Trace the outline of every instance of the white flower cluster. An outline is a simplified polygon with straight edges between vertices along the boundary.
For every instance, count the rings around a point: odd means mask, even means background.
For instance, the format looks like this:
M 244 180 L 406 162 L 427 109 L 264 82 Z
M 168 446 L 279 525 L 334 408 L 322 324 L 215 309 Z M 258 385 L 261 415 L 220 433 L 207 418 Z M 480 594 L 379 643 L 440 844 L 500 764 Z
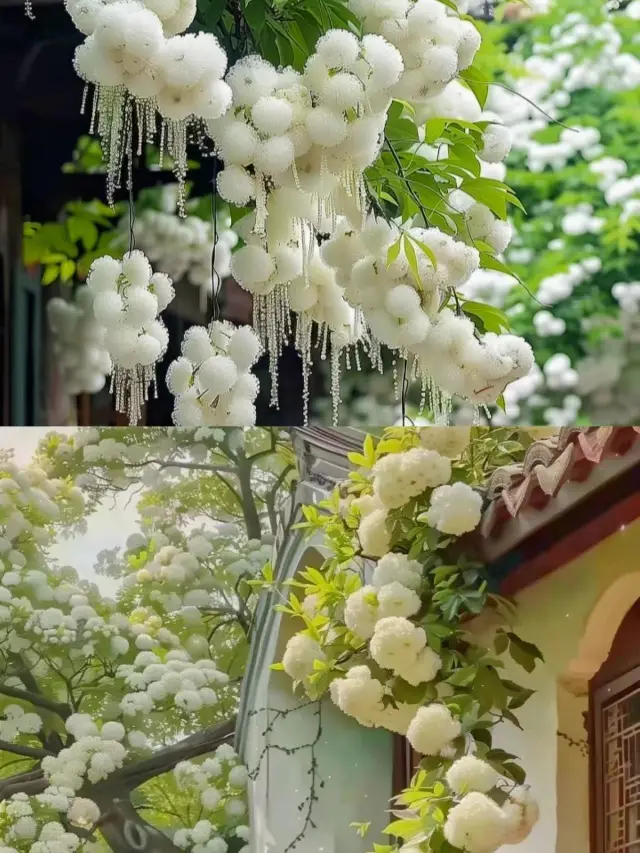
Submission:
M 85 777 L 93 784 L 107 778 L 109 774 L 122 767 L 127 754 L 127 749 L 120 741 L 124 738 L 125 730 L 120 723 L 105 723 L 100 731 L 91 716 L 87 714 L 76 713 L 71 715 L 65 722 L 66 729 L 75 739 L 71 746 L 64 748 L 55 756 L 47 756 L 42 761 L 42 769 L 52 786 L 78 792 L 85 782 Z
M 239 535 L 239 531 L 227 532 L 215 528 L 193 531 L 186 541 L 184 547 L 172 544 L 167 536 L 157 529 L 150 538 L 142 537 L 127 544 L 131 551 L 137 551 L 142 548 L 151 548 L 153 556 L 145 565 L 130 576 L 131 581 L 151 585 L 150 599 L 165 613 L 180 613 L 187 619 L 195 618 L 194 609 L 211 606 L 213 602 L 211 577 L 213 572 L 218 574 L 226 571 L 234 581 L 245 575 L 254 577 L 272 556 L 272 544 L 269 536 L 264 535 L 263 540 L 246 540 Z
M 203 809 L 207 812 L 223 813 L 227 821 L 234 823 L 247 815 L 246 792 L 249 776 L 247 768 L 241 763 L 235 750 L 228 744 L 222 744 L 216 750 L 214 755 L 197 764 L 189 761 L 180 762 L 174 769 L 174 776 L 181 790 L 189 790 L 196 795 Z M 191 829 L 180 829 L 174 834 L 173 841 L 176 846 L 182 849 L 189 849 L 191 853 L 227 853 L 227 842 L 216 833 L 217 820 L 202 819 Z M 241 823 L 234 827 L 234 835 L 243 840 L 249 840 L 249 829 Z
M 498 308 L 503 308 L 507 296 L 517 285 L 517 280 L 512 276 L 501 271 L 485 269 L 478 269 L 461 288 L 461 294 L 467 299 L 474 301 L 481 301 Z M 513 256 L 514 249 L 509 253 L 509 261 L 518 262 Z
M 391 453 L 384 456 L 376 462 L 373 468 L 373 482 L 374 496 L 388 509 L 394 509 L 402 506 L 413 498 L 423 493 L 429 488 L 434 488 L 448 482 L 451 476 L 451 462 L 447 457 L 440 455 L 437 451 L 416 447 L 401 453 Z
M 516 94 L 493 87 L 489 97 L 489 106 L 510 126 L 514 136 L 514 147 L 526 151 L 528 168 L 535 173 L 548 167 L 558 171 L 578 154 L 589 160 L 601 157 L 600 135 L 596 128 L 574 127 L 562 131 L 557 142 L 542 143 L 534 139 L 536 132 L 546 127 L 548 121 L 544 113 L 554 119 L 559 117 L 559 111 L 570 104 L 573 93 L 585 89 L 602 88 L 612 91 L 632 90 L 640 84 L 640 61 L 637 56 L 622 50 L 622 38 L 611 19 L 592 26 L 581 13 L 572 12 L 550 30 L 551 43 L 536 42 L 534 54 L 521 61 L 525 74 L 509 81 Z M 588 56 L 578 61 L 572 48 L 587 42 L 597 49 L 590 51 Z
M 233 111 L 208 126 L 225 167 L 218 177 L 218 190 L 223 198 L 240 206 L 255 201 L 255 213 L 247 218 L 243 235 L 246 244 L 233 255 L 232 268 L 235 279 L 258 298 L 256 324 L 271 354 L 279 354 L 286 334 L 281 319 L 285 309 L 292 309 L 300 320 L 295 342 L 306 363 L 310 357 L 312 323 L 330 330 L 332 345 L 338 350 L 358 337 L 353 312 L 329 268 L 317 254 L 316 234 L 332 233 L 336 214 L 343 213 L 360 222 L 366 200 L 362 172 L 375 161 L 381 147 L 391 89 L 403 73 L 401 54 L 383 38 L 372 33 L 360 40 L 348 30 L 330 30 L 320 38 L 301 75 L 289 68 L 278 70 L 257 55 L 243 58 L 231 68 L 226 78 L 233 92 Z
M 112 365 L 110 355 L 104 344 L 105 330 L 95 320 L 93 312 L 93 294 L 86 285 L 77 289 L 69 301 L 56 296 L 49 300 L 46 307 L 49 328 L 52 334 L 52 348 L 63 385 L 70 396 L 99 393 L 105 385 L 107 375 L 111 373 Z
M 155 376 L 155 365 L 165 352 L 168 344 L 168 332 L 159 315 L 173 299 L 174 291 L 171 279 L 164 273 L 154 273 L 146 256 L 138 249 L 125 254 L 121 262 L 109 256 L 99 257 L 91 266 L 86 283 L 93 296 L 93 312 L 96 322 L 105 329 L 104 342 L 112 361 L 117 411 L 128 412 L 132 425 L 139 421 L 142 407 Z
M 340 222 L 331 239 L 323 244 L 321 251 L 323 259 L 335 268 L 338 284 L 342 286 L 350 303 L 361 308 L 371 332 L 377 340 L 391 348 L 414 352 L 428 338 L 432 318 L 436 313 L 447 288 L 461 286 L 479 265 L 478 251 L 455 240 L 437 229 L 410 228 L 403 232 L 382 220 L 371 219 L 359 233 L 345 221 Z M 404 240 L 409 242 L 417 260 L 419 282 L 412 276 Z M 393 263 L 386 264 L 392 247 L 403 239 Z M 436 266 L 418 244 L 422 243 L 434 254 Z
M 512 790 L 505 804 L 501 807 L 489 796 L 480 790 L 466 785 L 468 791 L 448 814 L 444 829 L 444 834 L 449 843 L 471 853 L 493 853 L 504 845 L 518 844 L 528 837 L 539 816 L 539 809 L 528 788 L 523 786 Z M 485 763 L 476 760 L 476 765 L 466 765 L 460 777 L 472 785 L 479 783 L 483 787 L 490 782 L 489 772 L 479 768 L 480 763 L 488 767 Z
M 471 431 L 469 427 L 461 426 L 452 426 L 450 427 L 430 427 L 420 430 L 419 437 L 421 447 L 428 450 L 432 450 L 450 459 L 455 459 L 461 456 L 469 446 L 471 439 Z
M 319 643 L 310 636 L 302 633 L 296 633 L 288 642 L 282 660 L 285 672 L 295 681 L 302 681 L 314 672 L 314 661 L 326 661 L 326 655 L 322 650 Z
M 493 402 L 510 382 L 529 372 L 533 362 L 533 353 L 524 340 L 511 335 L 487 335 L 479 340 L 473 322 L 446 309 L 438 311 L 442 300 L 450 288 L 462 287 L 478 268 L 479 257 L 476 249 L 452 238 L 437 229 L 409 228 L 394 258 L 393 248 L 402 235 L 397 229 L 381 221 L 371 221 L 359 233 L 343 223 L 321 250 L 323 258 L 336 268 L 336 280 L 344 289 L 348 302 L 359 307 L 374 339 L 415 358 L 415 369 L 425 382 L 430 381 L 447 394 L 460 396 L 476 403 Z M 496 241 L 498 232 L 510 235 L 510 226 L 494 217 L 485 206 L 474 204 L 469 210 L 470 232 L 473 238 Z M 412 247 L 418 266 L 419 285 L 414 278 L 405 249 L 405 240 L 414 241 Z M 436 260 L 435 267 L 420 243 L 432 252 Z
M 245 326 L 235 328 L 228 323 L 216 321 L 207 328 L 195 326 L 186 331 L 182 345 L 182 355 L 170 365 L 167 374 L 167 386 L 176 399 L 173 416 L 174 423 L 178 426 L 196 427 L 205 424 L 211 426 L 253 426 L 256 418 L 255 403 L 259 389 L 258 379 L 250 372 L 261 351 L 260 341 L 251 327 Z
M 442 92 L 445 86 L 472 63 L 481 41 L 480 34 L 472 22 L 447 13 L 447 6 L 435 0 L 388 0 L 382 4 L 377 0 L 349 0 L 348 4 L 353 13 L 362 20 L 366 32 L 378 34 L 397 47 L 403 57 L 404 73 L 392 91 L 393 97 L 417 104 L 427 101 Z
M 93 311 L 96 321 L 106 329 L 105 344 L 115 365 L 132 371 L 137 365 L 148 366 L 158 361 L 166 349 L 168 338 L 166 328 L 158 316 L 174 298 L 173 284 L 165 273 L 153 273 L 147 257 L 138 249 L 126 254 L 121 262 L 107 255 L 98 259 L 91 266 L 87 280 L 87 284 L 93 296 Z
M 585 234 L 596 234 L 601 231 L 605 223 L 605 219 L 593 215 L 594 209 L 592 205 L 587 203 L 582 203 L 573 207 L 567 208 L 560 224 L 561 229 L 564 234 L 570 236 L 581 236 Z
M 96 0 L 70 0 L 67 6 L 75 23 L 88 37 L 76 50 L 74 65 L 84 81 L 109 89 L 124 86 L 135 99 L 147 102 L 151 99 L 163 118 L 170 121 L 181 121 L 193 116 L 205 119 L 216 119 L 225 112 L 231 102 L 231 91 L 223 80 L 228 58 L 213 34 L 201 32 L 194 34 L 167 36 L 167 32 L 179 33 L 190 25 L 196 5 L 188 0 L 181 9 L 178 1 L 171 3 L 148 2 L 144 5 L 136 0 L 116 0 L 105 4 Z M 169 7 L 175 8 L 174 14 L 168 15 Z
M 166 702 L 184 712 L 197 712 L 206 707 L 215 705 L 218 700 L 217 694 L 211 685 L 223 686 L 228 683 L 228 676 L 218 670 L 214 662 L 207 658 L 192 662 L 188 653 L 180 649 L 168 651 L 163 660 L 152 651 L 140 651 L 132 665 L 121 665 L 118 669 L 118 677 L 124 679 L 126 685 L 135 691 L 124 695 L 120 703 L 121 712 L 126 717 L 146 716 L 157 706 Z
M 355 666 L 350 669 L 345 678 L 332 680 L 330 687 L 330 692 L 333 702 L 346 714 L 354 718 L 362 725 L 368 727 L 381 727 L 404 735 L 416 710 L 416 706 L 400 703 L 395 707 L 391 704 L 384 704 L 385 687 L 378 679 L 373 678 L 368 666 Z
M 565 271 L 554 274 L 543 279 L 538 286 L 537 297 L 544 305 L 551 306 L 570 297 L 575 289 L 600 271 L 602 267 L 602 262 L 597 256 L 584 258 L 582 261 L 571 264 Z
M 430 507 L 427 513 L 427 521 L 430 526 L 448 535 L 460 536 L 475 529 L 480 521 L 482 509 L 482 498 L 480 494 L 463 482 L 457 482 L 451 485 L 444 485 L 435 489 L 431 497 Z
M 185 31 L 193 21 L 196 10 L 195 0 L 145 0 L 137 4 L 139 8 L 146 8 L 152 12 L 160 19 L 165 36 L 169 37 Z M 99 24 L 104 7 L 112 4 L 115 0 L 66 0 L 66 7 L 76 27 L 85 35 L 92 35 Z
M 13 742 L 18 735 L 25 734 L 35 734 L 41 730 L 42 726 L 42 719 L 37 713 L 27 712 L 20 706 L 10 704 L 3 707 L 2 712 L 4 719 L 0 721 L 0 739 L 9 742 Z
M 194 215 L 188 215 L 184 218 L 178 217 L 176 209 L 178 186 L 171 185 L 163 189 L 162 210 L 146 209 L 137 215 L 133 228 L 136 242 L 157 270 L 165 273 L 175 282 L 184 279 L 201 290 L 202 304 L 206 304 L 206 299 L 230 274 L 231 253 L 238 241 L 237 233 L 230 227 L 228 218 L 219 217 L 216 226 L 216 242 L 214 258 L 215 282 L 212 277 L 212 257 L 214 238 L 213 223 Z M 128 222 L 123 221 L 121 229 L 128 228 Z
M 233 112 L 209 126 L 225 168 L 218 176 L 218 191 L 231 203 L 242 205 L 253 199 L 264 206 L 267 186 L 283 186 L 327 197 L 345 172 L 358 173 L 371 164 L 377 155 L 391 87 L 398 81 L 403 69 L 402 60 L 396 49 L 383 39 L 371 35 L 361 41 L 347 30 L 330 30 L 322 36 L 302 75 L 289 68 L 279 71 L 259 56 L 243 57 L 230 70 L 226 79 L 233 93 Z M 275 251 L 278 245 L 270 245 L 270 251 Z
M 371 656 L 378 665 L 392 672 L 414 686 L 432 681 L 436 677 L 442 666 L 442 659 L 427 646 L 425 631 L 403 616 L 387 616 L 377 621 L 369 646 Z M 383 587 L 380 591 L 379 598 L 384 608 L 392 596 L 399 605 L 398 610 L 409 611 L 409 615 L 414 615 L 421 604 L 419 598 L 414 592 L 404 593 L 404 588 L 391 591 L 391 595 L 384 596 L 388 590 Z
M 618 282 L 612 286 L 612 294 L 618 303 L 622 311 L 634 314 L 640 312 L 640 282 Z
M 13 841 L 17 846 L 4 845 L 0 847 L 1 853 L 18 853 L 18 845 L 23 849 L 22 841 L 26 840 L 30 841 L 29 853 L 74 853 L 80 847 L 82 840 L 74 831 L 66 831 L 63 825 L 58 822 L 48 822 L 42 825 L 39 834 L 36 820 L 29 814 L 19 818 L 13 825 L 8 841 Z

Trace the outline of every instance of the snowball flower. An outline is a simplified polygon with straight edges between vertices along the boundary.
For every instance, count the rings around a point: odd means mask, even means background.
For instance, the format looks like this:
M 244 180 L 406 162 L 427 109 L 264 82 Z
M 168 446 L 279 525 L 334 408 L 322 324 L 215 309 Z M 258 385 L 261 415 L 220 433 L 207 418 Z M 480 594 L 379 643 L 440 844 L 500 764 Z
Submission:
M 373 636 L 376 624 L 379 618 L 377 591 L 373 586 L 363 586 L 348 597 L 345 605 L 344 620 L 347 628 L 362 639 L 368 639 Z
M 426 635 L 424 629 L 415 625 L 405 618 L 392 616 L 383 618 L 376 623 L 373 636 L 370 642 L 370 652 L 373 658 L 380 666 L 391 669 L 395 669 L 396 665 L 404 662 L 414 660 L 426 644 Z
M 480 521 L 482 508 L 482 497 L 464 482 L 458 482 L 451 485 L 445 485 L 435 489 L 431 497 L 430 507 L 426 515 L 427 524 L 446 534 L 459 536 L 476 528 Z
M 412 498 L 421 494 L 428 488 L 436 487 L 448 482 L 451 475 L 451 461 L 435 451 L 414 448 L 406 452 L 390 454 L 377 461 L 373 468 L 375 493 L 383 504 L 390 509 L 397 508 L 405 504 Z
M 470 442 L 470 435 L 471 431 L 469 427 L 461 426 L 450 426 L 448 427 L 428 427 L 420 430 L 420 443 L 423 448 L 436 451 L 443 456 L 454 459 L 460 456 L 468 446 Z
M 100 816 L 100 809 L 96 803 L 89 799 L 76 797 L 67 812 L 67 816 L 70 821 L 81 826 L 90 827 L 94 825 L 98 820 Z
M 374 587 L 379 588 L 395 582 L 416 591 L 420 586 L 423 566 L 417 561 L 409 559 L 405 554 L 397 553 L 387 553 L 379 560 L 373 573 L 372 582 Z
M 381 557 L 388 552 L 391 541 L 391 534 L 386 525 L 387 517 L 386 510 L 380 509 L 376 509 L 361 520 L 358 530 L 358 534 L 363 552 L 372 557 Z
M 415 751 L 423 755 L 438 755 L 444 749 L 450 746 L 452 741 L 461 735 L 462 729 L 460 722 L 454 718 L 450 710 L 444 705 L 437 703 L 433 703 L 419 709 L 410 724 L 407 731 L 407 738 Z
M 494 853 L 504 842 L 508 826 L 507 820 L 501 808 L 492 800 L 481 792 L 470 792 L 448 814 L 444 829 L 445 838 L 454 846 L 470 853 Z
M 415 615 L 419 611 L 421 604 L 420 597 L 412 590 L 395 581 L 380 588 L 378 595 L 379 613 L 381 617 L 397 616 L 402 617 L 407 617 Z
M 499 775 L 490 764 L 472 755 L 466 755 L 459 759 L 451 766 L 446 775 L 447 782 L 452 791 L 457 794 L 464 794 L 471 791 L 486 793 L 492 789 L 498 783 Z
M 288 642 L 282 661 L 286 673 L 296 681 L 300 681 L 312 674 L 315 660 L 325 661 L 326 657 L 319 644 L 311 637 L 302 633 L 294 635 Z

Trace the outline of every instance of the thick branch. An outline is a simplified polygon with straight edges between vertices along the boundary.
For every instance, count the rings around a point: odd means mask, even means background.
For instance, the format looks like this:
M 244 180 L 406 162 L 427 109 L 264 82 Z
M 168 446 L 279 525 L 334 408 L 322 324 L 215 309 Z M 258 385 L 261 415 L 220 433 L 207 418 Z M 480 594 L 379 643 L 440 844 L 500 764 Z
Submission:
M 238 460 L 238 465 L 237 474 L 240 487 L 242 507 L 245 523 L 247 535 L 249 539 L 254 539 L 261 540 L 262 536 L 261 524 L 256 505 L 251 482 L 251 461 L 241 457 Z
M 177 461 L 164 462 L 160 460 L 151 459 L 136 465 L 143 466 L 149 464 L 157 464 L 160 469 L 173 468 L 177 468 L 206 471 L 214 474 L 219 473 L 229 473 L 233 474 L 237 473 L 236 468 L 232 466 L 218 465 L 212 465 L 204 463 L 192 463 Z M 132 467 L 135 467 L 134 463 L 126 463 Z
M 100 830 L 108 844 L 115 853 L 174 853 L 181 853 L 169 837 L 141 817 L 129 800 L 114 796 L 117 792 L 106 792 L 92 797 L 100 808 L 102 814 L 95 828 Z
M 72 713 L 68 705 L 50 700 L 42 694 L 16 688 L 10 687 L 4 684 L 0 684 L 0 694 L 25 701 L 27 701 L 36 706 L 53 712 L 57 714 L 65 721 Z
M 49 786 L 49 782 L 45 777 L 43 772 L 39 767 L 35 769 L 11 776 L 0 781 L 0 802 L 9 798 L 17 793 L 25 793 L 32 796 L 42 793 Z
M 54 754 L 44 749 L 11 743 L 0 739 L 0 751 L 3 751 L 23 756 L 37 758 L 42 758 Z
M 234 735 L 236 720 L 234 718 L 223 723 L 212 726 L 185 738 L 177 743 L 161 749 L 148 759 L 143 760 L 135 764 L 128 765 L 110 775 L 104 784 L 109 787 L 129 791 L 133 790 L 147 781 L 173 769 L 179 762 L 189 760 L 205 754 L 214 750 L 221 744 L 231 739 Z

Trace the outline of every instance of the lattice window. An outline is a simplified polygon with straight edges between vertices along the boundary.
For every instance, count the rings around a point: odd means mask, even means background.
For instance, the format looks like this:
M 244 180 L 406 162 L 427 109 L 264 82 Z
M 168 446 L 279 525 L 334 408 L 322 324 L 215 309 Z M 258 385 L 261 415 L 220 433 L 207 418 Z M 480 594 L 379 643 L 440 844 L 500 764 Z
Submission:
M 594 805 L 596 814 L 595 853 L 640 853 L 640 670 L 636 670 L 599 690 L 596 696 L 596 709 L 595 800 Z

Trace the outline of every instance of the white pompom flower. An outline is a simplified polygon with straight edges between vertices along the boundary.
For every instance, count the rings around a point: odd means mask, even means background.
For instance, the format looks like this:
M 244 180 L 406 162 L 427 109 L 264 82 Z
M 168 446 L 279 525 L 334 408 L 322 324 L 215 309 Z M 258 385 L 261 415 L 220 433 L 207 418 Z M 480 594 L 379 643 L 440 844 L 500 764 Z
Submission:
M 429 525 L 446 534 L 460 536 L 475 529 L 480 521 L 482 510 L 482 499 L 479 493 L 463 482 L 458 482 L 451 485 L 443 485 L 434 490 L 426 517 Z
M 486 793 L 495 787 L 500 777 L 498 773 L 489 763 L 471 755 L 466 755 L 454 762 L 447 772 L 446 776 L 447 782 L 452 791 L 457 794 L 465 794 L 471 791 Z

